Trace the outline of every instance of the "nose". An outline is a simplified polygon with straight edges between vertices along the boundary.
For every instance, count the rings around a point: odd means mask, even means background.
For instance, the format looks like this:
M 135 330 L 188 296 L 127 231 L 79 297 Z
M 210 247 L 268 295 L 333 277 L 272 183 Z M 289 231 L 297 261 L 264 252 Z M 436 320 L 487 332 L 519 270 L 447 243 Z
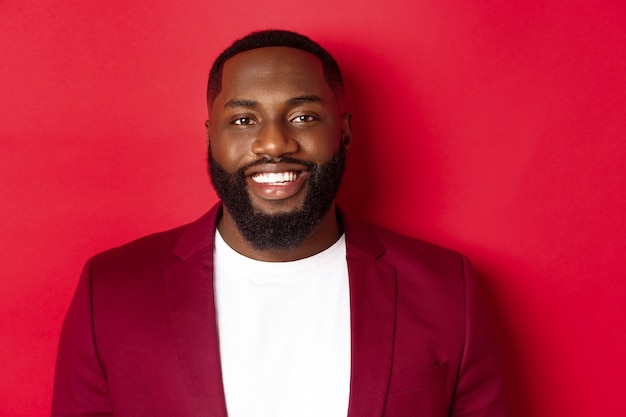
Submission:
M 289 128 L 280 122 L 267 122 L 259 130 L 257 136 L 253 142 L 251 147 L 251 151 L 258 156 L 264 156 L 274 158 L 278 158 L 285 155 L 296 153 L 299 148 L 298 142 L 290 135 Z

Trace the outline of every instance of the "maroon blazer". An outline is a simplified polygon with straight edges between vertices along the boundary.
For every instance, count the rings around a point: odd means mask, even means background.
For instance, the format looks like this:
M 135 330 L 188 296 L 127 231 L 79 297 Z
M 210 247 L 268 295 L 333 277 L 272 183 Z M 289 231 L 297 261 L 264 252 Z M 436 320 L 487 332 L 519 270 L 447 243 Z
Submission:
M 107 416 L 226 417 L 226 409 L 221 374 L 212 277 L 213 267 L 214 231 L 221 206 L 219 204 L 197 221 L 169 231 L 148 236 L 97 255 L 87 262 L 65 320 L 59 345 L 51 416 Z M 485 320 L 482 304 L 478 301 L 470 267 L 465 258 L 454 252 L 377 227 L 363 224 L 344 218 L 350 288 L 352 360 L 348 417 L 386 417 L 503 416 L 500 370 L 495 349 L 495 338 Z

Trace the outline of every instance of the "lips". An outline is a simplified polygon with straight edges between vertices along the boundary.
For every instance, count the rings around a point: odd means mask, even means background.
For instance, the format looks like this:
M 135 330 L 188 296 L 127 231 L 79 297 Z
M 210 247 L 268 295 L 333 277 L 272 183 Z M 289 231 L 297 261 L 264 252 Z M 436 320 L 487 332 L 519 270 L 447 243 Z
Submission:
M 286 200 L 299 195 L 305 186 L 308 175 L 308 167 L 299 164 L 283 163 L 268 163 L 252 167 L 245 173 L 250 189 L 251 197 L 259 203 L 263 200 L 271 201 Z
M 286 183 L 294 181 L 298 178 L 302 171 L 287 171 L 285 172 L 268 172 L 266 173 L 262 172 L 256 173 L 250 176 L 251 180 L 256 183 L 263 184 L 277 184 Z

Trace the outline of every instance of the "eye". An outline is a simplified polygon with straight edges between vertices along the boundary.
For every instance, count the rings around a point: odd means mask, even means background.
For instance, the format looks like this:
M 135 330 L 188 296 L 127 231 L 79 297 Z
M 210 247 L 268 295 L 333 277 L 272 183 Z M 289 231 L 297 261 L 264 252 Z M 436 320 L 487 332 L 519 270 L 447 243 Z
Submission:
M 311 122 L 317 120 L 317 118 L 311 115 L 303 114 L 304 115 L 299 115 L 295 117 L 290 120 L 291 123 L 306 123 Z
M 241 117 L 232 121 L 232 124 L 236 125 L 245 126 L 255 124 L 255 122 L 252 118 L 246 117 Z

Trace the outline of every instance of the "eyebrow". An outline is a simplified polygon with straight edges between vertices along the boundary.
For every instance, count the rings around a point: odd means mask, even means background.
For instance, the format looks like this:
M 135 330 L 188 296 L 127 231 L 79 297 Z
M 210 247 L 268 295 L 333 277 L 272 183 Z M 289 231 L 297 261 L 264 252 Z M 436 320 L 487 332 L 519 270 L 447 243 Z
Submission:
M 240 99 L 232 99 L 225 103 L 224 107 L 227 108 L 248 107 L 253 108 L 258 106 L 259 102 L 254 100 Z
M 311 95 L 307 95 L 305 96 L 301 96 L 292 98 L 287 101 L 288 104 L 311 103 L 320 103 L 324 101 L 319 96 Z
M 224 108 L 233 108 L 242 107 L 253 108 L 258 107 L 260 103 L 256 100 L 242 99 L 231 99 L 225 103 Z M 292 105 L 303 103 L 319 103 L 323 102 L 322 98 L 318 96 L 314 95 L 307 95 L 295 97 L 288 99 L 286 103 Z

